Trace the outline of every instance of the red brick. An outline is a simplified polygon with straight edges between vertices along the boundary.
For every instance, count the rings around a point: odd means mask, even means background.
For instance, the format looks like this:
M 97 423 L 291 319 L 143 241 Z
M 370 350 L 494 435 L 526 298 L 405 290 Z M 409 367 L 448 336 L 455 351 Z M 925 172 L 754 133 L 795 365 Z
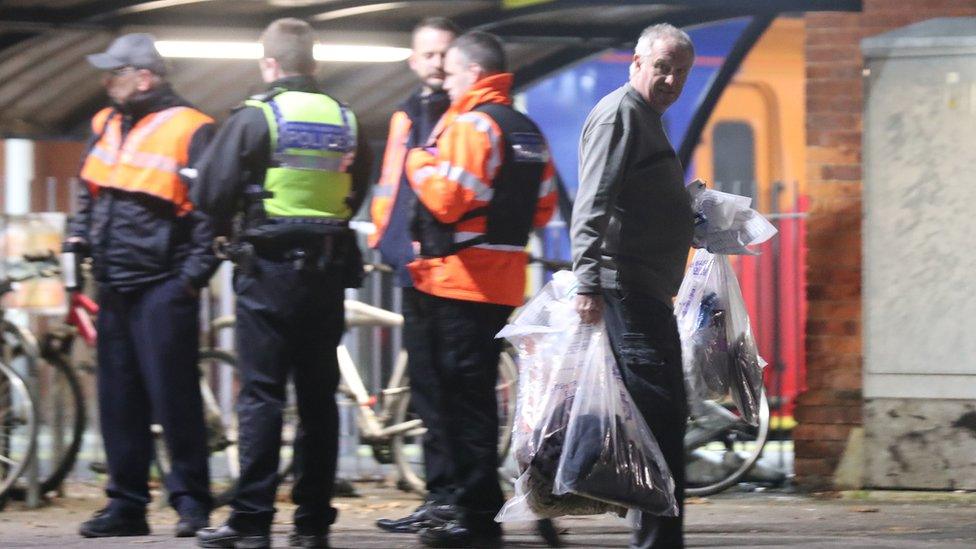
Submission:
M 849 300 L 845 301 L 819 301 L 811 302 L 808 306 L 807 315 L 808 319 L 815 320 L 819 319 L 826 320 L 860 320 L 862 312 L 860 300 Z
M 821 176 L 824 180 L 861 181 L 861 169 L 859 165 L 824 165 L 821 169 Z
M 824 335 L 808 335 L 806 339 L 806 347 L 809 353 L 825 352 L 830 353 L 849 354 L 862 353 L 862 343 L 860 337 L 848 336 Z
M 804 459 L 816 459 L 817 456 L 822 456 L 828 458 L 825 462 L 830 463 L 830 459 L 843 453 L 846 445 L 846 441 L 803 440 L 805 441 L 795 441 L 795 450 L 798 455 L 809 456 Z
M 798 422 L 817 424 L 831 424 L 858 425 L 861 421 L 861 405 L 854 406 L 805 406 L 799 409 L 795 413 L 795 417 Z M 842 445 L 843 441 L 829 441 L 824 444 Z M 829 456 L 834 454 L 824 454 Z
M 840 424 L 806 424 L 802 423 L 794 429 L 794 437 L 800 437 L 795 433 L 800 429 L 800 434 L 809 438 L 810 435 L 804 434 L 804 431 L 808 431 L 817 437 L 817 439 L 826 440 L 846 441 L 852 426 Z

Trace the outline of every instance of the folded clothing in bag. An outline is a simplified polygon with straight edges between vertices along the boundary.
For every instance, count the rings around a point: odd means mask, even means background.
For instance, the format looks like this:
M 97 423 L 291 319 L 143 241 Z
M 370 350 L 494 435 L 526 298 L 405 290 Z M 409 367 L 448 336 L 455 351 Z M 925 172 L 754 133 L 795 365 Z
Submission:
M 614 512 L 622 516 L 627 512 L 624 508 L 571 493 L 557 495 L 552 493 L 554 482 L 566 441 L 567 425 L 572 404 L 572 398 L 556 406 L 545 433 L 539 433 L 538 450 L 531 461 L 525 475 L 525 482 L 528 489 L 526 501 L 533 512 L 541 516 L 551 517 L 569 515 L 587 515 Z
M 661 469 L 659 462 L 641 451 L 634 441 L 619 435 L 626 432 L 621 418 L 616 417 L 616 429 L 607 429 L 608 423 L 597 416 L 585 415 L 576 419 L 579 423 L 573 439 L 564 445 L 563 473 L 576 480 L 572 485 L 573 490 L 603 501 L 610 501 L 628 508 L 640 509 L 648 512 L 665 514 L 674 506 L 674 496 L 659 480 L 669 478 L 669 471 Z

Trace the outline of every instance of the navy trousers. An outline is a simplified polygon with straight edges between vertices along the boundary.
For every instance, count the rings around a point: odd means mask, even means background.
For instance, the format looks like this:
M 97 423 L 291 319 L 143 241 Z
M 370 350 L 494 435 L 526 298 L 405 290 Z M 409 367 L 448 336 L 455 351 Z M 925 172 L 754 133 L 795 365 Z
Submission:
M 607 333 L 625 385 L 655 437 L 675 481 L 675 494 L 679 508 L 679 517 L 661 517 L 646 513 L 641 515 L 641 526 L 634 532 L 630 547 L 642 549 L 679 549 L 684 547 L 683 526 L 685 475 L 685 459 L 684 440 L 688 411 L 683 375 L 680 341 L 674 316 L 670 307 L 648 295 L 627 290 L 606 289 L 603 293 L 606 305 L 604 315 Z
M 236 339 L 242 385 L 238 399 L 239 436 L 241 471 L 238 491 L 232 503 L 231 526 L 244 533 L 266 533 L 272 523 L 279 468 L 283 409 L 286 404 L 286 389 L 289 376 L 293 378 L 300 422 L 294 445 L 294 484 L 291 497 L 298 506 L 294 516 L 295 527 L 302 533 L 326 533 L 336 517 L 336 510 L 331 506 L 338 452 L 338 411 L 335 398 L 339 377 L 336 348 L 344 330 L 343 286 L 340 274 L 328 270 L 298 269 L 293 261 L 268 259 L 257 255 L 248 270 L 235 272 L 236 312 Z
M 211 506 L 208 472 L 208 453 L 198 370 L 199 301 L 180 279 L 172 278 L 131 291 L 121 292 L 104 285 L 99 288 L 98 341 L 98 399 L 101 427 L 110 478 L 106 490 L 112 509 L 130 513 L 143 513 L 150 499 L 147 483 L 150 464 L 154 451 L 150 425 L 154 422 L 161 423 L 172 469 L 165 479 L 171 504 L 182 516 L 207 516 Z
M 497 474 L 499 421 L 495 389 L 498 377 L 498 357 L 503 343 L 494 336 L 505 324 L 514 307 L 444 298 L 418 292 L 419 303 L 430 320 L 430 328 L 425 335 L 427 344 L 431 350 L 431 376 L 441 387 L 437 400 L 436 416 L 440 418 L 448 448 L 454 478 L 451 502 L 458 508 L 462 522 L 469 528 L 487 534 L 497 532 L 500 527 L 493 520 L 504 501 Z M 411 379 L 411 384 L 424 381 Z
M 427 430 L 423 440 L 424 468 L 428 501 L 438 504 L 448 504 L 452 502 L 454 486 L 454 469 L 446 427 L 446 420 L 443 416 L 443 388 L 441 378 L 438 374 L 434 354 L 438 347 L 435 330 L 435 319 L 428 301 L 424 299 L 422 293 L 411 287 L 404 287 L 402 291 L 402 311 L 404 316 L 403 343 L 408 355 L 408 372 L 410 380 L 410 406 L 423 422 Z

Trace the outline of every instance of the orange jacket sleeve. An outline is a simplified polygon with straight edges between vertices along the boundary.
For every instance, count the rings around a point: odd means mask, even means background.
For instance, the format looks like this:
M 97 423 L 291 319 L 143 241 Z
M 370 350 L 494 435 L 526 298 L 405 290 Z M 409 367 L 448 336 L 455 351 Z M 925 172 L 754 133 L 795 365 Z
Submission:
M 534 227 L 539 228 L 544 227 L 549 221 L 553 215 L 558 201 L 558 196 L 556 186 L 556 171 L 551 159 L 547 164 L 543 172 L 543 180 L 540 186 L 539 197 L 534 218 Z
M 419 199 L 438 221 L 445 223 L 456 223 L 463 214 L 475 207 L 487 204 L 491 197 L 491 183 L 501 164 L 503 153 L 503 145 L 500 129 L 488 116 L 481 113 L 470 112 L 461 115 L 445 129 L 436 142 L 436 149 L 412 149 L 408 155 L 406 163 L 407 175 L 413 189 Z

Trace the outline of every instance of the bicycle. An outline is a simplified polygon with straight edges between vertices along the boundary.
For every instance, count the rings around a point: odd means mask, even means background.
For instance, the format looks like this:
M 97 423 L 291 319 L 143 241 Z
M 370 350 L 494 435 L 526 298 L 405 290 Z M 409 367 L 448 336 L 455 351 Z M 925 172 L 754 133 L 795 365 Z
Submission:
M 68 311 L 63 323 L 44 332 L 39 341 L 29 332 L 4 321 L 0 327 L 4 348 L 17 356 L 28 357 L 37 367 L 39 393 L 35 408 L 38 427 L 33 438 L 35 451 L 48 458 L 39 461 L 39 492 L 44 495 L 58 490 L 69 473 L 74 469 L 88 424 L 86 399 L 78 372 L 94 375 L 94 363 L 73 361 L 72 354 L 79 338 L 86 349 L 94 351 L 97 340 L 97 332 L 93 318 L 99 311 L 97 303 L 82 292 L 71 292 L 69 300 Z M 222 364 L 237 365 L 233 355 L 219 350 L 203 347 L 200 351 L 201 388 L 210 454 L 216 455 L 228 448 L 236 449 L 235 444 L 224 437 L 223 420 L 220 409 L 203 374 Z M 164 475 L 168 469 L 168 462 L 161 436 L 161 427 L 156 423 L 150 427 L 156 437 L 156 468 Z M 45 276 L 55 276 L 61 271 L 52 253 L 30 259 L 44 265 Z M 11 482 L 7 489 L 7 496 L 16 499 L 24 499 L 27 486 Z M 89 466 L 96 472 L 105 473 L 104 464 L 93 463 Z M 236 465 L 237 457 L 235 453 L 226 460 Z
M 730 402 L 707 400 L 694 407 L 695 415 L 689 419 L 685 437 L 685 446 L 687 461 L 685 495 L 699 497 L 715 494 L 727 489 L 737 483 L 754 468 L 762 453 L 769 436 L 770 412 L 765 390 L 763 389 L 760 400 L 758 426 L 748 425 L 735 411 Z
M 17 370 L 21 370 L 30 374 L 36 373 L 37 346 L 32 334 L 6 319 L 5 311 L 0 308 L 0 349 L 2 356 L 0 363 L 0 498 L 9 497 L 14 489 L 14 484 L 35 456 L 39 427 L 39 410 L 36 399 L 27 382 Z M 14 291 L 18 282 L 52 275 L 56 268 L 49 255 L 37 256 L 26 255 L 22 264 L 7 264 L 7 270 L 14 272 L 0 280 L 0 297 Z
M 426 431 L 420 419 L 415 416 L 409 406 L 410 397 L 406 350 L 399 351 L 386 387 L 376 396 L 370 395 L 346 346 L 342 344 L 337 349 L 340 377 L 338 393 L 353 401 L 360 441 L 370 446 L 374 460 L 382 464 L 395 464 L 399 477 L 398 488 L 423 495 L 426 490 L 423 475 L 422 439 Z M 508 452 L 514 415 L 517 370 L 510 355 L 504 352 L 499 357 L 499 379 L 496 385 L 500 415 L 498 444 L 500 459 L 504 459 Z M 378 327 L 393 328 L 402 326 L 404 318 L 400 314 L 354 300 L 344 300 L 347 327 Z M 292 398 L 285 410 L 283 442 L 283 466 L 280 473 L 282 479 L 292 472 L 287 448 L 297 425 L 297 414 Z M 234 316 L 225 316 L 214 320 L 210 327 L 214 333 L 234 327 Z M 235 417 L 224 426 L 225 438 L 236 442 L 237 426 Z M 233 494 L 233 490 L 228 490 L 214 496 L 218 504 L 227 503 Z

